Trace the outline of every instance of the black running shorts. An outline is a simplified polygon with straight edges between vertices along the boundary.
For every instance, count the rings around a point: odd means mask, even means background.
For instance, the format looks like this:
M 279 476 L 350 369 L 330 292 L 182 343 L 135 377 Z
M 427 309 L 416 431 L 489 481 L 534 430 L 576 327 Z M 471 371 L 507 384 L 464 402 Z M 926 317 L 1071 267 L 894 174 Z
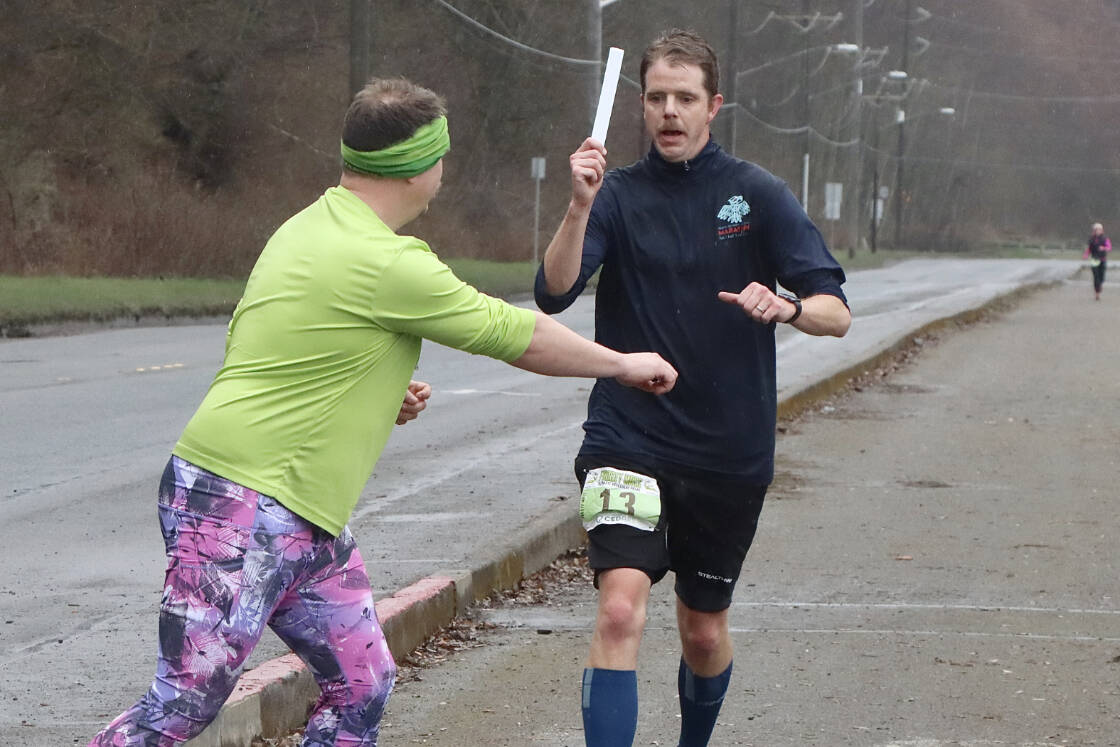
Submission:
M 612 467 L 654 477 L 659 485 L 662 505 L 661 514 L 656 530 L 646 531 L 623 525 L 597 526 L 589 532 L 589 561 L 597 580 L 601 571 L 622 567 L 640 569 L 656 584 L 672 569 L 676 577 L 675 593 L 688 608 L 704 612 L 719 612 L 729 607 L 742 564 L 753 540 L 767 487 L 708 474 L 701 476 L 663 467 L 653 469 L 625 459 L 582 456 L 575 459 L 575 471 L 581 487 L 589 470 L 599 467 Z

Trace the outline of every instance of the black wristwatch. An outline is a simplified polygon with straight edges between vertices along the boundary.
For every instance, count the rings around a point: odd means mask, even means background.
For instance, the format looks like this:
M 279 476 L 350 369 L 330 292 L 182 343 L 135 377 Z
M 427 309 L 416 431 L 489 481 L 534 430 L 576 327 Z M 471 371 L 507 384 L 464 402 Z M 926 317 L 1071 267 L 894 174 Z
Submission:
M 784 323 L 792 323 L 802 314 L 802 304 L 800 299 L 795 296 L 783 293 L 779 293 L 778 296 L 783 299 L 792 303 L 795 307 L 795 313 Z

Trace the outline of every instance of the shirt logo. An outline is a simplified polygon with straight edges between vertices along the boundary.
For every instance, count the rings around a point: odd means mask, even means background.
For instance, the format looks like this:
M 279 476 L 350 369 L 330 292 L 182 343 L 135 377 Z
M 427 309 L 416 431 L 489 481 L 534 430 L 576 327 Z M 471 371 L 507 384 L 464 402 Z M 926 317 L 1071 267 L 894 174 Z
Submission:
M 750 213 L 750 206 L 741 195 L 735 195 L 729 199 L 727 203 L 720 210 L 717 216 L 718 219 L 734 224 L 742 223 L 742 219 Z
M 726 204 L 721 207 L 717 214 L 717 219 L 726 223 L 717 228 L 717 233 L 720 240 L 730 239 L 748 233 L 750 229 L 750 223 L 743 220 L 751 211 L 750 205 L 744 200 L 743 195 L 736 195 L 729 198 Z

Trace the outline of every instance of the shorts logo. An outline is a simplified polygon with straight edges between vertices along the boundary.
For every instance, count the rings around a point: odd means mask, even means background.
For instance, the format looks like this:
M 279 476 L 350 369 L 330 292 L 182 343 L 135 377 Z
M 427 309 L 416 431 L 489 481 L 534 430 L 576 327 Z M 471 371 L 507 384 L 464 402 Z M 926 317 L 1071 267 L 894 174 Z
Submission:
M 699 577 L 710 580 L 717 581 L 727 584 L 733 583 L 733 579 L 721 576 L 704 571 L 699 570 L 695 572 Z
M 717 229 L 718 237 L 721 240 L 732 238 L 748 233 L 750 229 L 750 223 L 743 220 L 751 211 L 750 205 L 744 200 L 743 195 L 736 195 L 729 198 L 726 204 L 721 207 L 717 215 L 717 219 L 726 223 Z

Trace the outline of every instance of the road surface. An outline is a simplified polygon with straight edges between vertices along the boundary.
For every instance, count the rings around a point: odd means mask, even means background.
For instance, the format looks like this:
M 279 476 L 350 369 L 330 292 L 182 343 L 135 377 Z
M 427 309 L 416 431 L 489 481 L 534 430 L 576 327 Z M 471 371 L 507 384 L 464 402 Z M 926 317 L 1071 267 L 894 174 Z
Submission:
M 164 562 L 154 503 L 155 489 L 169 451 L 220 363 L 224 340 L 223 324 L 109 330 L 74 336 L 0 342 L 0 454 L 0 692 L 0 744 L 53 745 L 78 743 L 139 696 L 151 675 Z M 395 433 L 351 520 L 379 598 L 442 568 L 465 567 L 496 540 L 526 525 L 551 498 L 571 493 L 571 458 L 578 446 L 588 382 L 539 378 L 512 367 L 427 344 L 416 376 L 432 383 L 435 393 L 428 412 Z M 853 330 L 845 340 L 810 340 L 785 328 L 779 329 L 779 387 L 785 396 L 848 367 L 926 323 L 971 308 L 1023 285 L 1069 277 L 1077 268 L 1075 261 L 912 261 L 882 270 L 854 273 L 845 287 L 855 311 Z M 590 336 L 591 298 L 584 298 L 560 319 Z M 250 663 L 283 653 L 283 646 L 269 633 Z

